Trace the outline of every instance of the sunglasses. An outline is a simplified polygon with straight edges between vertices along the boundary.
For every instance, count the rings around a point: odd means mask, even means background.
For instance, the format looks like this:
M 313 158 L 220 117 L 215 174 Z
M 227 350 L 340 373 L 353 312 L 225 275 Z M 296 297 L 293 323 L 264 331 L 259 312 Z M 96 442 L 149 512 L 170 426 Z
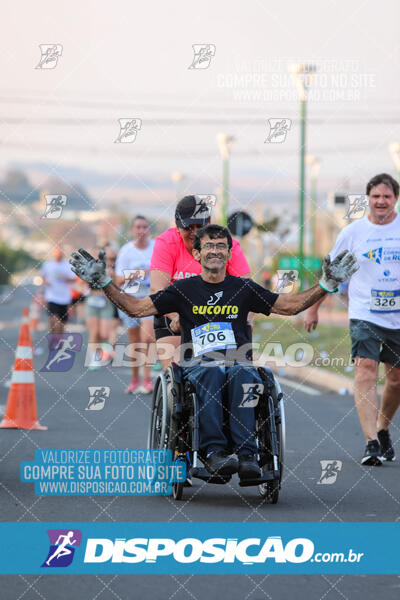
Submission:
M 204 226 L 202 225 L 193 224 L 182 228 L 185 232 L 190 232 L 195 231 L 202 228 Z

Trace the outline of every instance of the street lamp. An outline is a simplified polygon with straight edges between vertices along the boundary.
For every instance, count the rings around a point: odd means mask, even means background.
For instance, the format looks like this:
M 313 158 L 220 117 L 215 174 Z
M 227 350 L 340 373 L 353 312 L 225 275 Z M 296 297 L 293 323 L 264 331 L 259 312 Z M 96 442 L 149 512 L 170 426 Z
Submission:
M 317 178 L 321 165 L 321 161 L 319 158 L 312 155 L 306 155 L 306 161 L 311 167 L 310 177 L 311 183 L 311 202 L 310 213 L 311 211 L 310 220 L 310 253 L 314 258 L 316 251 L 315 247 L 316 233 L 316 218 L 317 196 Z
M 394 142 L 389 145 L 389 149 L 390 153 L 395 165 L 397 173 L 397 178 L 400 185 L 400 143 Z M 397 209 L 400 213 L 400 197 L 397 204 Z
M 230 151 L 235 141 L 235 137 L 222 133 L 217 133 L 217 143 L 222 159 L 222 195 L 221 218 L 221 224 L 227 227 L 228 217 L 229 188 L 229 163 Z
M 171 178 L 175 185 L 176 191 L 176 196 L 178 201 L 181 199 L 184 186 L 184 182 L 186 181 L 187 177 L 186 175 L 176 171 L 171 173 Z
M 299 93 L 301 104 L 300 118 L 301 122 L 300 151 L 300 178 L 299 201 L 299 246 L 298 251 L 300 290 L 303 285 L 304 239 L 304 208 L 305 186 L 305 166 L 306 144 L 306 113 L 307 91 L 312 81 L 313 76 L 316 71 L 316 66 L 308 64 L 304 65 L 294 64 L 289 66 L 289 71 L 292 75 L 294 81 Z

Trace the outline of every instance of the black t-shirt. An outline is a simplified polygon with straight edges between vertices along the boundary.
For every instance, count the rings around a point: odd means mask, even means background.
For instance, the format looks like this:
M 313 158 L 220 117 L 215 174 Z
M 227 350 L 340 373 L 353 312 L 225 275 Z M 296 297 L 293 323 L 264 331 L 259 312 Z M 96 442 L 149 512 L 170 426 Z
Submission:
M 227 275 L 222 283 L 209 283 L 204 281 L 200 275 L 182 280 L 176 281 L 162 290 L 150 296 L 157 310 L 162 314 L 173 312 L 179 313 L 181 330 L 181 341 L 184 346 L 181 358 L 187 360 L 191 358 L 194 343 L 194 355 L 197 357 L 205 354 L 216 358 L 215 353 L 221 353 L 225 356 L 242 356 L 248 359 L 248 351 L 251 347 L 251 336 L 247 322 L 248 313 L 251 312 L 269 315 L 278 295 L 265 289 L 250 279 L 241 278 Z

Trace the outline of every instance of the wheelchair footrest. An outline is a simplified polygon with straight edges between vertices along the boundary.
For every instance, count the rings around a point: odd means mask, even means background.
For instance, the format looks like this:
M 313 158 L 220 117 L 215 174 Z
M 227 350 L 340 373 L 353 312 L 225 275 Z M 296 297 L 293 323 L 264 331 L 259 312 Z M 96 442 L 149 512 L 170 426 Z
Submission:
M 231 475 L 225 476 L 215 474 L 211 474 L 205 467 L 196 467 L 192 469 L 192 476 L 196 478 L 200 479 L 208 483 L 220 484 L 224 484 L 228 483 L 231 479 Z
M 246 487 L 258 485 L 279 479 L 279 472 L 271 470 L 264 470 L 259 478 L 249 479 L 243 479 L 239 481 L 239 487 Z
M 265 466 L 262 471 L 262 473 L 261 477 L 267 481 L 271 481 L 280 478 L 280 472 L 271 468 L 272 469 L 265 469 Z
M 259 485 L 271 481 L 271 478 L 267 478 L 263 476 L 262 477 L 254 479 L 247 479 L 239 480 L 239 486 L 242 487 L 246 487 Z

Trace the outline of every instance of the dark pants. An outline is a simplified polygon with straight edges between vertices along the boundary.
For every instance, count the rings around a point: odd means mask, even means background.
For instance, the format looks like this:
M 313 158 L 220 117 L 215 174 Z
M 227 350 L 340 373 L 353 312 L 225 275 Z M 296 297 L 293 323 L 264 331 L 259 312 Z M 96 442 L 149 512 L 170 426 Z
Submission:
M 205 366 L 198 365 L 184 368 L 184 376 L 194 385 L 199 405 L 199 422 L 200 452 L 210 452 L 227 448 L 228 442 L 223 430 L 223 408 L 222 397 L 224 393 L 229 398 L 229 425 L 233 446 L 233 451 L 238 454 L 255 453 L 257 448 L 254 438 L 255 417 L 254 407 L 257 402 L 257 398 L 252 391 L 260 391 L 260 385 L 252 388 L 252 384 L 261 384 L 261 378 L 255 368 L 236 365 L 230 367 L 218 366 Z

